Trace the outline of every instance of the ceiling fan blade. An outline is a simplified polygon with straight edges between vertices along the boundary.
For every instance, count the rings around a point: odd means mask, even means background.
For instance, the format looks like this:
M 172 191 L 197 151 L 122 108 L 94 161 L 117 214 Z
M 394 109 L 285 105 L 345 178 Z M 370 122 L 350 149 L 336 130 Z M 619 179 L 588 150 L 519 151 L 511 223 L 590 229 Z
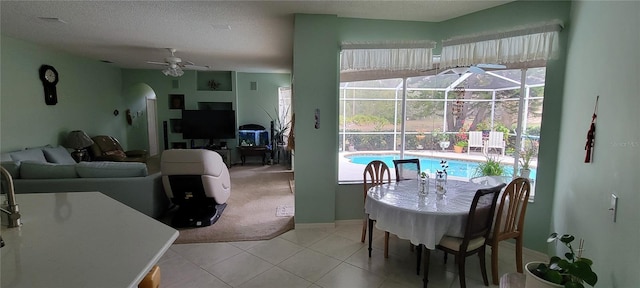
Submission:
M 185 69 L 194 70 L 203 71 L 210 70 L 211 68 L 210 66 L 206 66 L 192 65 L 184 65 L 183 68 Z
M 149 64 L 159 65 L 163 65 L 165 66 L 169 64 L 165 62 L 163 62 L 149 61 L 145 62 Z
M 468 72 L 472 73 L 481 74 L 486 73 L 484 72 L 486 71 L 481 68 L 477 66 L 470 66 L 468 70 Z
M 191 61 L 185 60 L 183 62 L 187 65 L 194 65 L 196 64 Z
M 481 63 L 481 64 L 474 65 L 479 68 L 496 69 L 505 69 L 506 67 L 506 65 L 498 64 L 485 63 Z

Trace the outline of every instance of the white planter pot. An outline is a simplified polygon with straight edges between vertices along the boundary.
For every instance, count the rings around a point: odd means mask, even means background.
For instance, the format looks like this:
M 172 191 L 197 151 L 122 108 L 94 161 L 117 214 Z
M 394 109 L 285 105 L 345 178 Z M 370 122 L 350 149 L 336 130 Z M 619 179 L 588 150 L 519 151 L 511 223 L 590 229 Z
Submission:
M 449 147 L 450 145 L 450 141 L 443 141 L 439 142 L 439 145 L 442 149 L 443 150 Z
M 525 265 L 525 288 L 562 288 L 565 286 L 549 282 L 538 277 L 531 272 L 530 271 L 529 267 L 534 267 L 543 262 L 530 262 Z
M 520 176 L 524 178 L 529 179 L 530 174 L 531 170 L 529 169 L 520 169 Z

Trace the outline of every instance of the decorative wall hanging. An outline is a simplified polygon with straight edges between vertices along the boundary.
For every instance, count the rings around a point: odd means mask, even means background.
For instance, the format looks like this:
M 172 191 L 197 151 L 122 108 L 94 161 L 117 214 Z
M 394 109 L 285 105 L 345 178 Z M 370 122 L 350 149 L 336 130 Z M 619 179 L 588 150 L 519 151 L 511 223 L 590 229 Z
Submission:
M 213 78 L 212 80 L 208 81 L 208 86 L 213 90 L 218 90 L 220 87 L 221 83 L 216 81 Z
M 463 101 L 466 90 L 465 90 L 464 86 L 458 86 L 454 88 L 454 92 L 456 93 L 456 101 L 453 103 L 452 108 L 452 112 L 454 116 L 458 116 L 462 110 L 464 106 L 464 101 Z
M 592 116 L 592 120 L 590 125 L 590 129 L 588 130 L 585 148 L 586 152 L 585 161 L 585 163 L 591 163 L 593 159 L 595 139 L 596 126 L 597 112 L 599 98 L 599 94 L 596 99 L 594 110 L 594 112 Z

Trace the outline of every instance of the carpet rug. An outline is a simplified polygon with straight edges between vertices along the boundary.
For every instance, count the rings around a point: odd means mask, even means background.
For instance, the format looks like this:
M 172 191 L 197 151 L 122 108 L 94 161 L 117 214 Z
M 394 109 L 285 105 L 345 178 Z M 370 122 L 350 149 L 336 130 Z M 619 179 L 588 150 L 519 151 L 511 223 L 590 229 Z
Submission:
M 227 202 L 227 206 L 218 221 L 211 226 L 194 228 L 178 228 L 179 236 L 174 243 L 178 244 L 185 243 L 206 243 L 263 240 L 271 239 L 289 230 L 293 229 L 294 225 L 293 213 L 294 201 L 294 195 L 291 190 L 290 181 L 293 177 L 293 172 L 280 165 L 248 166 L 234 166 L 229 169 L 231 181 L 231 194 Z M 168 225 L 174 211 L 171 211 L 161 220 Z M 277 216 L 280 207 L 286 207 L 281 209 L 284 216 Z

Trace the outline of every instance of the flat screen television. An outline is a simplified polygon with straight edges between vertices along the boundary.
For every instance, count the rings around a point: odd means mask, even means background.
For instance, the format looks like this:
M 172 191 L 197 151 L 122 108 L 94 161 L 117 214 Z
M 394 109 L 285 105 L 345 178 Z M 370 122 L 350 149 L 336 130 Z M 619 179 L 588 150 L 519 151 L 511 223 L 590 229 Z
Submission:
M 183 110 L 182 115 L 182 129 L 183 139 L 207 139 L 211 140 L 216 139 L 236 139 L 235 120 L 235 110 Z

